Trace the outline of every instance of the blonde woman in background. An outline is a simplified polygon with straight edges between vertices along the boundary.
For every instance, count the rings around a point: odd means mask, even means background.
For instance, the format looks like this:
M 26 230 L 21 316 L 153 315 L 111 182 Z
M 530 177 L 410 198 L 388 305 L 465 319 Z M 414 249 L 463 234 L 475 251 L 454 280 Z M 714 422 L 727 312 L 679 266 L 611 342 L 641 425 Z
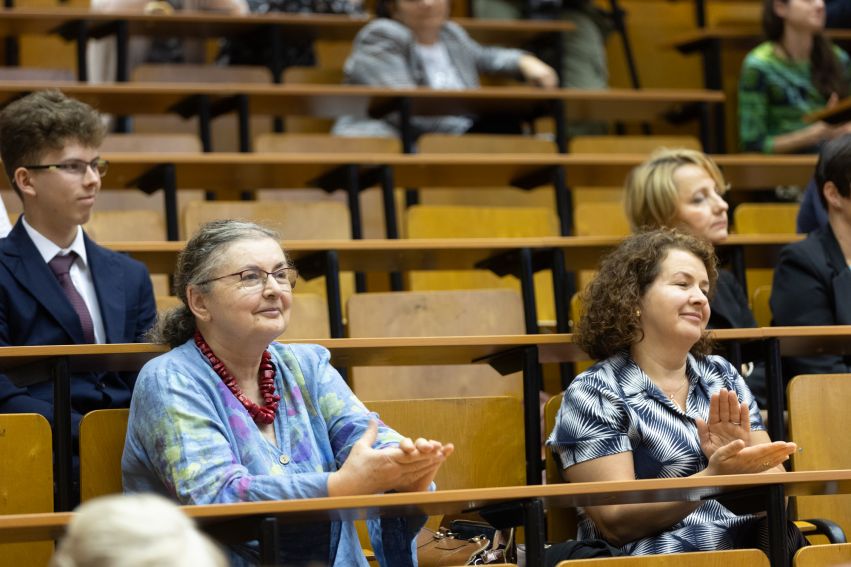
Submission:
M 676 228 L 716 245 L 728 238 L 728 204 L 723 198 L 728 186 L 715 162 L 702 152 L 686 149 L 663 149 L 656 151 L 644 162 L 632 170 L 625 184 L 625 212 L 633 231 L 663 227 Z M 747 296 L 732 273 L 726 270 L 719 270 L 717 286 L 710 301 L 711 313 L 708 323 L 709 329 L 754 328 L 758 325 L 749 307 Z M 742 370 L 747 383 L 761 407 L 765 407 L 767 394 L 764 365 L 747 363 Z

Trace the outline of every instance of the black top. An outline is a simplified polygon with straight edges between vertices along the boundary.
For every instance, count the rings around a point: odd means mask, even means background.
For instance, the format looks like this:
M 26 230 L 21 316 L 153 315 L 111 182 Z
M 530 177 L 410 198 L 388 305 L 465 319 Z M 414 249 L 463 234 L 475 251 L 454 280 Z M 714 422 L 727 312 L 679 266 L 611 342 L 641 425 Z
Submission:
M 831 227 L 827 226 L 812 231 L 805 240 L 788 245 L 782 249 L 774 275 L 770 303 L 775 326 L 851 325 L 851 272 Z M 851 356 L 825 355 L 824 356 L 787 358 L 783 361 L 784 376 L 787 380 L 799 374 L 842 373 L 851 372 Z

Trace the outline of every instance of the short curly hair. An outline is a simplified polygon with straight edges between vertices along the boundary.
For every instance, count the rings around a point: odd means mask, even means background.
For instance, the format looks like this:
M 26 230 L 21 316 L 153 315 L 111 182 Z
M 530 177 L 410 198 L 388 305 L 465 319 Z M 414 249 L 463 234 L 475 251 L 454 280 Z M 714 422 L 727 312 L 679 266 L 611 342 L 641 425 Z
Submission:
M 0 111 L 0 153 L 7 176 L 13 189 L 20 195 L 20 191 L 14 180 L 14 172 L 23 165 L 38 163 L 45 153 L 62 150 L 68 143 L 77 142 L 84 147 L 99 148 L 106 132 L 99 113 L 87 104 L 67 96 L 58 90 L 52 89 L 32 93 L 13 102 Z
M 617 248 L 603 259 L 597 276 L 587 287 L 581 297 L 584 308 L 576 329 L 576 342 L 592 359 L 601 360 L 628 349 L 643 337 L 637 311 L 643 296 L 659 274 L 662 263 L 672 248 L 691 253 L 701 260 L 707 271 L 710 287 L 710 295 L 714 291 L 717 279 L 717 261 L 712 245 L 702 240 L 677 230 L 665 228 L 638 233 L 626 238 Z M 712 344 L 706 332 L 690 351 L 694 355 L 704 355 L 711 352 Z

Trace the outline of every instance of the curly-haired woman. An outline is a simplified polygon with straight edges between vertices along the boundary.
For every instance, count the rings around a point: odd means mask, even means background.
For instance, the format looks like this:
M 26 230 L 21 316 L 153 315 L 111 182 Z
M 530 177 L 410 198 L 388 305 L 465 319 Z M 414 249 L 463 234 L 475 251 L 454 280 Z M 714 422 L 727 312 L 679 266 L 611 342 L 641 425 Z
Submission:
M 587 288 L 584 299 L 585 310 L 578 325 L 577 343 L 598 362 L 569 385 L 548 443 L 564 467 L 563 474 L 569 482 L 642 479 L 772 472 L 784 472 L 782 464 L 797 447 L 791 442 L 770 442 L 752 395 L 736 369 L 721 357 L 708 355 L 710 344 L 705 331 L 710 312 L 709 299 L 717 280 L 716 260 L 710 243 L 668 228 L 632 235 L 603 261 L 598 276 Z M 600 506 L 581 509 L 578 539 L 602 538 L 631 555 L 756 547 L 767 550 L 766 519 L 751 515 L 736 515 L 715 500 L 704 501 Z M 790 549 L 803 544 L 799 531 L 790 523 Z

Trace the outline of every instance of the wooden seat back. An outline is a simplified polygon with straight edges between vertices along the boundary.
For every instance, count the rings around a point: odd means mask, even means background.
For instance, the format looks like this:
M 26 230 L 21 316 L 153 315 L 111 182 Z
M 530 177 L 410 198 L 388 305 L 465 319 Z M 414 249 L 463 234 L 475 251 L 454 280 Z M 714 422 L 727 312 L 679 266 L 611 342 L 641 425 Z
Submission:
M 400 140 L 393 138 L 368 138 L 335 136 L 319 133 L 266 133 L 255 137 L 254 149 L 258 152 L 309 153 L 400 153 L 402 148 Z
M 557 148 L 553 141 L 529 136 L 470 134 L 459 135 L 439 134 L 425 134 L 417 141 L 417 152 L 424 154 L 468 154 L 472 153 L 491 154 L 556 154 Z M 543 186 L 530 190 L 526 190 L 510 187 L 445 188 L 436 186 L 420 192 L 420 202 L 425 205 L 461 205 L 517 207 L 545 207 L 555 212 L 555 195 L 552 186 Z
M 166 231 L 164 214 L 161 210 L 141 209 L 118 209 L 96 210 L 92 212 L 89 221 L 83 226 L 89 237 L 98 242 L 139 241 L 162 241 L 166 239 Z M 151 274 L 151 278 L 155 297 L 168 296 L 170 292 L 168 280 L 169 274 Z
M 772 318 L 772 314 L 770 305 L 771 285 L 761 285 L 755 289 L 751 297 L 751 308 L 758 327 L 767 327 L 771 326 Z
M 580 559 L 560 562 L 556 567 L 679 567 L 685 565 L 692 567 L 766 567 L 770 565 L 768 558 L 762 551 L 755 549 L 742 549 L 740 550 L 731 550 L 665 554 L 589 559 Z
M 792 468 L 796 471 L 851 469 L 851 444 L 842 440 L 851 426 L 851 416 L 847 410 L 847 400 L 851 398 L 851 374 L 831 374 L 827 375 L 802 375 L 794 377 L 787 386 L 789 438 L 802 449 L 792 456 Z M 847 495 L 836 496 L 796 497 L 798 518 L 822 518 L 834 521 L 847 533 L 851 533 L 851 496 Z
M 841 565 L 846 565 L 851 563 L 851 543 L 843 543 L 845 544 L 815 545 L 802 548 L 797 551 L 793 559 L 793 567 L 831 567 Z
M 121 493 L 123 489 L 121 470 L 121 459 L 123 451 L 129 415 L 129 409 L 106 409 L 89 412 L 83 417 L 80 424 L 80 489 L 82 502 L 101 496 L 109 494 Z
M 796 203 L 742 203 L 736 207 L 733 213 L 734 227 L 739 234 L 794 234 L 796 230 L 796 220 L 800 205 Z
M 525 485 L 525 460 L 523 436 L 523 413 L 521 401 L 513 397 L 465 397 L 463 398 L 413 399 L 367 402 L 367 407 L 378 414 L 383 422 L 405 436 L 432 439 L 454 443 L 455 450 L 438 471 L 435 481 L 438 490 L 481 488 Z M 358 522 L 358 529 L 363 547 L 370 547 L 364 523 Z M 428 526 L 435 530 L 440 524 L 442 516 L 429 518 Z
M 547 540 L 555 542 L 576 538 L 577 518 L 575 509 L 550 508 L 547 512 Z M 549 436 L 555 426 L 557 414 L 563 399 L 563 392 L 550 398 L 544 406 L 544 435 Z M 561 467 L 553 453 L 549 448 L 545 448 L 545 472 L 547 484 L 565 483 Z
M 348 301 L 347 308 L 350 337 L 405 337 L 524 334 L 522 301 L 516 291 L 508 290 L 465 290 L 451 291 L 369 293 L 353 295 Z M 353 390 L 363 400 L 376 400 L 422 398 L 441 398 L 451 396 L 522 395 L 522 376 L 518 373 L 503 377 L 485 364 L 455 366 L 356 367 L 351 372 Z
M 282 83 L 287 84 L 343 84 L 344 71 L 340 68 L 292 66 L 285 69 L 282 75 Z M 286 133 L 323 133 L 327 135 L 333 127 L 334 119 L 304 116 L 286 116 L 284 120 Z
M 0 514 L 44 513 L 53 511 L 53 465 L 51 428 L 46 419 L 39 414 L 0 414 Z M 53 551 L 53 543 L 23 543 L 19 544 L 0 544 L 0 567 L 17 567 L 21 565 L 47 565 Z
M 500 238 L 555 236 L 559 234 L 558 220 L 552 209 L 535 207 L 498 207 L 419 205 L 407 209 L 407 237 L 412 238 Z M 488 271 L 471 269 L 460 271 L 434 270 L 428 271 L 412 271 L 409 276 L 410 290 L 430 290 L 504 288 L 520 290 L 520 281 L 513 276 L 499 277 Z M 534 274 L 538 322 L 552 322 L 555 318 L 555 308 L 551 270 L 543 270 Z
M 421 437 L 454 443 L 455 451 L 438 472 L 435 481 L 439 490 L 518 486 L 525 484 L 525 464 L 523 432 L 523 411 L 521 401 L 515 397 L 500 396 L 496 397 L 474 397 L 372 401 L 365 403 L 369 409 L 378 413 L 383 422 L 405 436 L 413 438 Z
M 736 232 L 740 234 L 794 234 L 796 230 L 796 217 L 800 206 L 796 203 L 742 203 L 736 207 L 733 213 L 733 224 Z M 749 297 L 754 297 L 757 289 L 763 286 L 772 286 L 773 269 L 765 268 L 750 268 L 746 270 L 747 290 Z
M 382 138 L 341 137 L 323 133 L 298 133 L 289 132 L 262 134 L 254 138 L 254 147 L 257 152 L 310 153 L 363 153 L 376 154 L 401 152 L 401 143 L 398 139 Z M 378 187 L 371 187 L 361 191 L 359 198 L 361 206 L 361 222 L 364 238 L 385 238 L 386 233 L 381 192 Z M 271 189 L 261 189 L 256 192 L 258 200 L 266 202 L 274 201 L 313 200 L 324 200 L 335 199 L 344 203 L 347 197 L 339 190 L 330 196 L 322 189 L 306 189 L 298 191 L 282 191 Z M 397 219 L 402 220 L 402 207 L 403 203 L 401 191 L 397 191 L 395 196 Z
M 131 81 L 137 82 L 206 83 L 249 83 L 272 84 L 272 75 L 268 68 L 261 66 L 225 66 L 201 64 L 144 64 L 136 67 L 131 74 Z M 199 129 L 197 117 L 185 119 L 175 115 L 170 116 L 156 115 L 136 115 L 133 121 L 134 132 L 163 133 L 183 132 L 197 135 Z M 237 117 L 231 113 L 211 121 L 211 137 L 214 151 L 239 151 Z M 250 121 L 250 131 L 255 134 L 272 131 L 272 117 L 252 114 Z

